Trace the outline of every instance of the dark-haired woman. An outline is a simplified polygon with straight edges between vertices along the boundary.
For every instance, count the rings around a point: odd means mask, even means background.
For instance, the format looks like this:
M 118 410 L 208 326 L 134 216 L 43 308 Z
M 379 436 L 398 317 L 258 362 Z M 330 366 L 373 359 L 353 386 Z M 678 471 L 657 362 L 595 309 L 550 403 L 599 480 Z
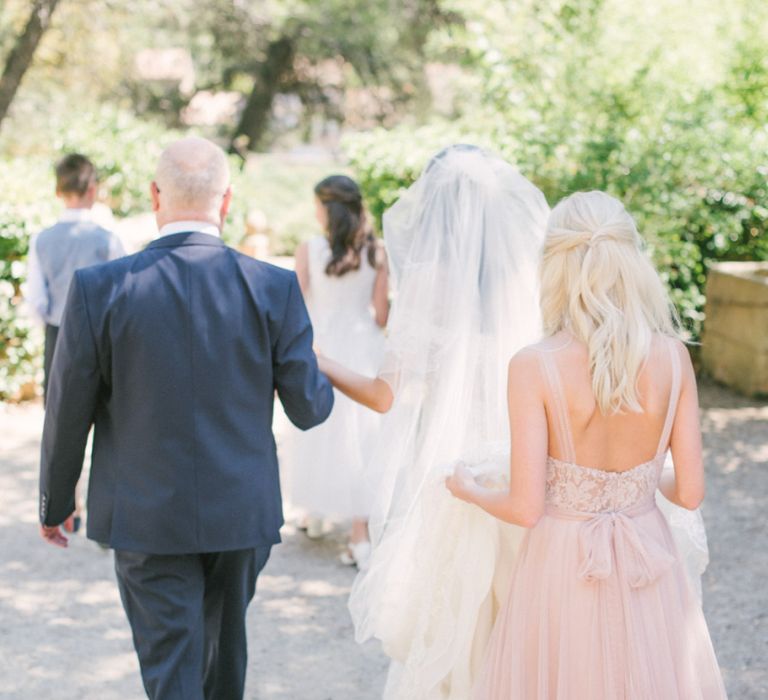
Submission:
M 326 234 L 301 244 L 296 252 L 296 270 L 314 328 L 316 345 L 324 355 L 362 373 L 374 374 L 382 358 L 384 328 L 388 315 L 388 278 L 386 258 L 383 247 L 372 234 L 358 185 L 349 176 L 333 175 L 316 184 L 315 191 L 317 220 Z M 325 517 L 352 519 L 352 529 L 348 550 L 341 555 L 344 562 L 364 567 L 370 551 L 367 529 L 367 519 L 373 494 L 372 479 L 365 469 L 367 462 L 366 451 L 378 426 L 378 416 L 337 392 L 334 410 L 326 422 L 313 430 L 291 436 L 286 447 L 288 498 L 309 517 L 309 535 L 319 535 L 318 523 Z

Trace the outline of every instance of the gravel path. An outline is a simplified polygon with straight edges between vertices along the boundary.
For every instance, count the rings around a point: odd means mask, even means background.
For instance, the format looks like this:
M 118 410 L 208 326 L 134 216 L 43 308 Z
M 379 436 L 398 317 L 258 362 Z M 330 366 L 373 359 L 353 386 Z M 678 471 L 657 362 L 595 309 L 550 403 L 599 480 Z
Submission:
M 38 538 L 36 524 L 38 438 L 42 415 L 39 406 L 0 406 L 0 589 L 0 697 L 4 700 L 139 700 L 144 697 L 127 624 L 115 587 L 111 556 L 78 534 L 65 552 L 46 545 Z M 755 700 L 768 697 L 768 527 L 768 406 L 739 397 L 707 382 L 702 388 L 708 485 L 705 514 L 712 561 L 704 579 L 705 610 L 732 700 Z M 270 700 L 371 700 L 380 697 L 387 663 L 374 643 L 361 647 L 355 644 L 345 602 L 355 573 L 336 561 L 344 534 L 337 529 L 321 542 L 311 542 L 287 525 L 283 544 L 277 547 L 259 582 L 259 590 L 248 617 L 250 653 L 247 699 Z

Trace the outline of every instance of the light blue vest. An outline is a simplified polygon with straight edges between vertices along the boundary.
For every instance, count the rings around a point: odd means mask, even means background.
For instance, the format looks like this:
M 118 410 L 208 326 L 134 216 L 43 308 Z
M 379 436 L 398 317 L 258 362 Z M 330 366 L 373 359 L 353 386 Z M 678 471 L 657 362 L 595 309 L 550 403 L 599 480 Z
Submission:
M 56 326 L 60 325 L 70 283 L 75 271 L 81 268 L 110 261 L 110 243 L 114 234 L 91 221 L 73 221 L 71 222 L 60 222 L 40 233 L 36 241 L 36 255 L 47 286 L 48 298 L 48 308 L 45 314 L 45 319 L 48 324 Z

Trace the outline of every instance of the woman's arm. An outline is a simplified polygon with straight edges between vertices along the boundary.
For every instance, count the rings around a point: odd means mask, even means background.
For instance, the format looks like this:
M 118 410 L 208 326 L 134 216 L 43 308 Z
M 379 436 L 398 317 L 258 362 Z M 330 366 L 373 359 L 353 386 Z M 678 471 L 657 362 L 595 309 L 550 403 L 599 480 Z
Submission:
M 378 326 L 384 328 L 387 323 L 389 311 L 389 293 L 388 276 L 389 278 L 388 263 L 386 253 L 382 246 L 377 246 L 376 254 L 377 262 L 377 273 L 374 285 L 372 300 L 375 313 L 375 319 Z
M 682 370 L 681 391 L 676 415 L 672 431 L 670 444 L 674 466 L 674 473 L 664 474 L 658 488 L 668 500 L 681 507 L 692 510 L 700 505 L 704 497 L 705 488 L 698 398 L 695 375 L 687 348 L 680 342 L 677 350 L 680 354 Z
M 379 378 L 372 378 L 361 375 L 326 357 L 318 356 L 318 363 L 321 371 L 327 375 L 334 387 L 356 402 L 380 413 L 388 412 L 394 400 L 394 396 L 390 387 L 385 381 Z
M 548 430 L 537 356 L 529 351 L 518 354 L 510 361 L 508 375 L 508 399 L 511 445 L 510 485 L 508 491 L 495 491 L 480 486 L 466 467 L 460 465 L 446 483 L 447 487 L 456 497 L 478 506 L 496 518 L 525 527 L 533 527 L 544 512 L 546 472 L 546 460 L 548 449 Z
M 302 295 L 306 298 L 310 283 L 308 256 L 308 243 L 304 242 L 298 246 L 295 252 L 295 272 L 297 276 Z

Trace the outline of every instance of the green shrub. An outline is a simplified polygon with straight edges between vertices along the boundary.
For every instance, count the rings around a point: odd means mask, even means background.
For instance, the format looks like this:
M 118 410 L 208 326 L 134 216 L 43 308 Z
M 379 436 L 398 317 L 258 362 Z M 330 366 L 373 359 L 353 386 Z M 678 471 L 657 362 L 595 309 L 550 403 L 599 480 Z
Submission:
M 611 128 L 586 135 L 575 130 L 558 143 L 549 143 L 552 133 L 541 126 L 532 129 L 530 139 L 524 128 L 510 129 L 510 121 L 499 116 L 495 133 L 492 119 L 484 136 L 476 137 L 477 119 L 466 128 L 463 123 L 373 132 L 350 137 L 346 144 L 353 171 L 363 187 L 367 203 L 380 225 L 381 215 L 416 178 L 432 153 L 453 142 L 472 142 L 491 147 L 509 160 L 543 190 L 551 204 L 575 190 L 604 189 L 621 199 L 635 218 L 691 337 L 699 337 L 703 320 L 705 275 L 710 262 L 723 260 L 768 259 L 768 131 L 728 123 L 718 118 L 715 109 L 704 100 L 679 113 L 669 113 L 661 124 L 626 131 L 619 136 Z
M 476 89 L 454 122 L 354 136 L 346 144 L 354 172 L 363 184 L 369 205 L 378 218 L 420 171 L 430 154 L 453 142 L 474 142 L 497 151 L 537 185 L 552 204 L 576 190 L 603 189 L 620 198 L 634 216 L 689 331 L 697 339 L 702 326 L 706 272 L 712 261 L 739 259 L 768 259 L 768 184 L 768 133 L 766 129 L 768 70 L 765 54 L 767 5 L 749 0 L 733 3 L 731 15 L 722 13 L 722 4 L 701 0 L 659 11 L 660 3 L 631 4 L 618 0 L 488 1 L 449 0 L 447 4 L 464 18 L 463 26 L 446 31 L 436 45 L 448 60 L 460 55 L 463 68 L 476 79 Z
M 31 318 L 21 311 L 21 285 L 25 276 L 26 267 L 23 261 L 27 253 L 28 235 L 26 220 L 18 218 L 7 204 L 0 204 L 0 399 L 17 397 L 23 385 L 36 380 L 40 370 L 40 334 L 36 332 Z

